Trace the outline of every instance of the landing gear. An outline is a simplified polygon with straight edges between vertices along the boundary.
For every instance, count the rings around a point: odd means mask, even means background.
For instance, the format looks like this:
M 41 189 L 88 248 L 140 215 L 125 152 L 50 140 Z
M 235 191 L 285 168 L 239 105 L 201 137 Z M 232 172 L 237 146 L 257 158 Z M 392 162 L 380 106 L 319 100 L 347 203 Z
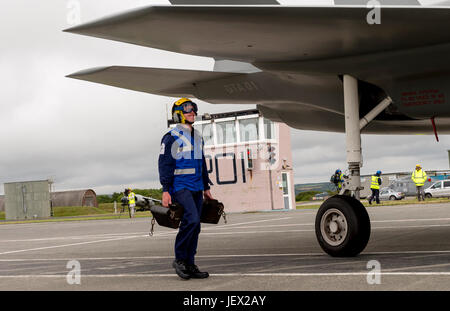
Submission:
M 321 205 L 316 216 L 315 225 L 316 236 L 320 245 L 325 252 L 332 256 L 339 257 L 357 256 L 366 246 L 370 237 L 370 220 L 367 211 L 360 201 L 360 190 L 362 190 L 360 179 L 360 169 L 362 165 L 361 136 L 360 131 L 393 101 L 388 97 L 381 102 L 361 120 L 359 118 L 359 108 L 358 81 L 354 77 L 347 75 L 343 76 L 344 95 L 345 125 L 347 160 L 350 174 L 342 184 L 342 188 L 339 194 L 328 199 Z

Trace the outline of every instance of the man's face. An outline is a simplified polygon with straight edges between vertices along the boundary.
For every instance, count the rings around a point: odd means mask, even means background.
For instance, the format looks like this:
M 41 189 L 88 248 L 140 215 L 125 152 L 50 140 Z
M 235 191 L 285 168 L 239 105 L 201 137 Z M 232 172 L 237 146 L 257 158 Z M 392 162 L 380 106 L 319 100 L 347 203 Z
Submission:
M 420 168 L 419 166 L 416 166 L 416 169 L 417 171 L 421 169 Z
M 191 122 L 189 123 L 194 123 L 195 119 L 195 113 L 192 111 L 188 113 L 184 113 L 184 115 L 187 121 Z

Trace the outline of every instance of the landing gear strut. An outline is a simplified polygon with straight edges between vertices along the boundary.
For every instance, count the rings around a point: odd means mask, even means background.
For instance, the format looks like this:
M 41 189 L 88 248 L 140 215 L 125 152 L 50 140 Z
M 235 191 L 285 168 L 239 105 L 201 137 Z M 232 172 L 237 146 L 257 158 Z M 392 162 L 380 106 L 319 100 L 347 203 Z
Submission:
M 325 252 L 332 256 L 341 257 L 356 256 L 365 248 L 369 240 L 371 228 L 368 214 L 365 208 L 360 201 L 360 190 L 362 190 L 360 179 L 360 169 L 362 165 L 361 136 L 360 130 L 372 120 L 393 101 L 388 97 L 379 104 L 360 121 L 359 116 L 358 80 L 353 77 L 348 75 L 343 75 L 344 96 L 345 124 L 347 161 L 350 174 L 342 184 L 342 188 L 339 194 L 328 199 L 321 205 L 316 216 L 315 225 L 316 236 L 320 245 Z

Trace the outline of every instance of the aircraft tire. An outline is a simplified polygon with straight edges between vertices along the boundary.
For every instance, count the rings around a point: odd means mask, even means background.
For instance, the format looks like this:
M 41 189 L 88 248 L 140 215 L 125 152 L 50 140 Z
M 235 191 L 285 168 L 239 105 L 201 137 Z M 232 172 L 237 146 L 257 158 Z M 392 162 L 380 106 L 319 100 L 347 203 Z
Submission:
M 364 250 L 369 240 L 371 231 L 370 220 L 367 211 L 360 201 L 348 196 L 337 195 L 328 199 L 322 204 L 317 213 L 315 223 L 315 228 L 316 236 L 321 247 L 326 253 L 334 257 L 352 257 L 357 255 Z

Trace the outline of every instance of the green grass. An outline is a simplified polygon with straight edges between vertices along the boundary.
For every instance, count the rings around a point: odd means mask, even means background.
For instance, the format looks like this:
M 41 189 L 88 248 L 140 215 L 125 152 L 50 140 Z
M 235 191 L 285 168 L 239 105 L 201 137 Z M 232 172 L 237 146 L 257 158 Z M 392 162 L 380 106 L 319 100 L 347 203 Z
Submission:
M 127 207 L 125 207 L 123 212 L 120 213 L 122 206 L 119 204 L 117 204 L 117 208 L 118 214 L 114 214 L 114 203 L 101 203 L 98 208 L 94 207 L 57 207 L 53 208 L 54 212 L 54 217 L 60 217 L 93 216 L 102 216 L 100 217 L 109 216 L 113 216 L 109 218 L 129 218 L 129 212 Z M 135 217 L 148 217 L 152 214 L 148 211 L 135 211 Z
M 122 219 L 129 219 L 128 209 L 126 207 L 123 213 L 119 214 L 114 214 L 114 203 L 101 203 L 98 208 L 92 207 L 54 207 L 54 217 L 46 219 L 42 219 L 18 221 L 2 221 L 0 224 L 14 224 L 19 223 L 42 222 L 69 221 L 90 220 Z M 389 201 L 381 201 L 381 204 L 377 205 L 376 203 L 369 205 L 366 199 L 362 200 L 363 205 L 370 208 L 372 206 L 387 206 L 408 205 L 412 204 L 417 205 L 431 203 L 450 203 L 450 198 L 431 198 L 433 199 L 428 199 L 424 202 L 418 202 L 417 199 L 411 200 Z M 317 205 L 311 205 L 297 206 L 296 209 L 318 209 L 322 203 L 317 202 Z M 148 211 L 140 211 L 135 213 L 135 218 L 147 217 L 151 217 L 151 213 Z M 5 212 L 0 212 L 0 220 L 5 220 Z M 120 204 L 116 204 L 119 211 L 121 208 Z
M 104 215 L 109 214 L 117 216 L 119 215 L 114 214 L 114 203 L 103 203 L 99 204 L 98 208 L 94 207 L 54 207 L 53 209 L 54 213 L 54 217 L 66 217 L 83 216 Z M 121 214 L 129 216 L 128 208 L 126 206 Z M 147 214 L 150 215 L 150 212 L 135 212 L 135 215 Z M 117 210 L 120 212 L 122 208 L 121 204 L 117 204 Z
M 102 208 L 90 207 L 54 207 L 53 209 L 53 213 L 54 217 L 69 217 L 78 216 L 93 215 L 106 214 L 111 213 Z
M 123 213 L 114 214 L 114 203 L 101 203 L 98 208 L 94 207 L 53 207 L 54 216 L 52 218 L 31 220 L 9 221 L 1 222 L 7 224 L 38 222 L 72 221 L 83 220 L 93 220 L 116 219 L 124 219 L 129 218 L 128 208 L 125 208 Z M 140 211 L 135 213 L 135 218 L 147 217 L 151 217 L 151 213 L 148 211 Z M 5 212 L 0 212 L 0 220 L 5 220 Z M 121 205 L 117 204 L 118 211 L 122 210 L 121 209 Z
M 450 198 L 433 198 L 429 199 L 426 199 L 426 201 L 420 201 L 420 202 L 416 199 L 410 200 L 388 201 L 380 201 L 380 204 L 376 204 L 376 202 L 372 202 L 372 205 L 369 204 L 366 199 L 363 199 L 362 202 L 365 207 L 380 206 L 388 206 L 409 205 L 420 205 L 432 203 L 450 203 Z M 309 205 L 297 206 L 296 209 L 318 209 L 323 202 L 323 200 L 320 204 L 314 205 Z
M 407 200 L 389 201 L 380 201 L 380 204 L 376 204 L 376 202 L 372 202 L 372 205 L 369 204 L 365 198 L 362 202 L 364 206 L 368 207 L 373 206 L 389 206 L 404 205 L 415 204 L 419 205 L 419 204 L 440 203 L 449 203 L 450 199 L 448 198 L 432 198 L 430 199 L 426 199 L 426 201 L 420 201 L 420 202 L 416 199 L 411 200 Z

